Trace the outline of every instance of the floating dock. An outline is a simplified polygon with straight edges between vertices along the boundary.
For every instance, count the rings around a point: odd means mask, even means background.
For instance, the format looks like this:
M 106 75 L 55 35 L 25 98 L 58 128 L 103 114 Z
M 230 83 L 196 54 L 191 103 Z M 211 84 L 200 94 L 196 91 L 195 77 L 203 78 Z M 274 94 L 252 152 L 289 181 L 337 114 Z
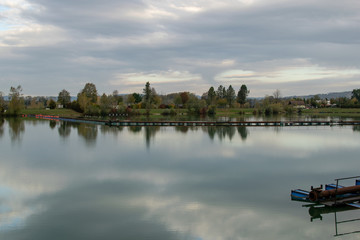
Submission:
M 328 184 L 325 185 L 324 189 L 322 185 L 320 187 L 316 188 L 311 187 L 311 191 L 308 191 L 300 189 L 296 189 L 291 191 L 291 199 L 295 201 L 307 202 L 313 204 L 329 206 L 346 205 L 357 208 L 360 208 L 360 179 L 355 179 L 355 185 L 351 186 L 345 186 L 339 185 L 339 180 L 346 180 L 354 178 L 360 178 L 360 176 L 355 176 L 357 177 L 343 178 L 335 179 L 336 183 Z
M 162 121 L 148 121 L 126 120 L 101 120 L 82 118 L 70 118 L 48 115 L 23 115 L 23 117 L 33 117 L 41 119 L 53 120 L 58 121 L 65 121 L 98 124 L 112 126 L 230 126 L 250 126 L 254 127 L 281 126 L 315 126 L 354 125 L 360 125 L 360 121 L 312 121 L 300 120 L 292 121 L 288 120 L 284 121 L 170 121 L 166 120 Z

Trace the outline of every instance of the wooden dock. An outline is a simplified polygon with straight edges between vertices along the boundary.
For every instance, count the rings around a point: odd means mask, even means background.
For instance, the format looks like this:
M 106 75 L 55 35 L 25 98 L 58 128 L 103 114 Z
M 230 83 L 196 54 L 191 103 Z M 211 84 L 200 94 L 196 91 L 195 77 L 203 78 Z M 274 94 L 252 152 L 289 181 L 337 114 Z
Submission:
M 229 126 L 227 127 L 236 126 L 241 126 L 264 127 L 268 127 L 303 126 L 328 126 L 341 125 L 339 126 L 348 125 L 360 125 L 360 121 L 303 121 L 299 120 L 293 121 L 288 120 L 284 121 L 147 121 L 125 120 L 118 120 L 114 121 L 110 120 L 98 120 L 82 118 L 68 118 L 56 116 L 46 115 L 25 115 L 22 117 L 33 117 L 43 119 L 61 121 L 77 122 L 86 123 L 105 125 L 112 126 L 165 126 L 190 126 L 188 127 L 197 126 Z
M 235 126 L 250 126 L 257 127 L 278 126 L 322 126 L 345 125 L 360 125 L 360 121 L 341 121 L 336 122 L 332 121 L 109 121 L 104 124 L 111 126 L 230 126 L 228 127 Z

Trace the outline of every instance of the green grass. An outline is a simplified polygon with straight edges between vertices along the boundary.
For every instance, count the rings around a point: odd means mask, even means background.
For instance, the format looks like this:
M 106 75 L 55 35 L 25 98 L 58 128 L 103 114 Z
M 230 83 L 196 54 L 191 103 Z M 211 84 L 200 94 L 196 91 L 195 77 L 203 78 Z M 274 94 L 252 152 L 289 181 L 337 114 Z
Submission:
M 316 109 L 306 109 L 302 110 L 302 116 L 319 117 L 356 117 L 360 118 L 360 108 L 320 108 Z M 55 109 L 51 110 L 41 109 L 25 109 L 21 111 L 21 114 L 32 115 L 40 114 L 45 115 L 52 115 L 64 117 L 81 117 L 82 114 L 70 109 Z M 146 116 L 146 110 L 144 109 L 133 110 L 138 112 L 142 115 L 138 116 L 134 116 L 131 118 L 138 118 L 152 120 L 160 120 L 166 118 L 178 118 L 187 115 L 187 109 L 175 109 L 177 115 L 172 117 L 170 116 L 164 116 L 161 114 L 165 111 L 170 111 L 167 109 L 150 109 L 150 116 Z M 217 108 L 215 117 L 227 117 L 231 118 L 240 117 L 247 117 L 252 116 L 255 109 L 251 108 Z
M 21 114 L 28 115 L 35 115 L 39 114 L 46 115 L 51 115 L 63 117 L 80 117 L 82 114 L 75 111 L 71 109 L 52 109 L 48 110 L 44 109 L 23 109 L 21 112 Z
M 221 117 L 234 117 L 245 116 L 249 116 L 253 115 L 253 113 L 254 109 L 248 108 L 217 108 L 216 111 L 216 116 Z
M 318 108 L 316 109 L 306 109 L 302 110 L 302 114 L 304 115 L 313 116 L 334 117 L 360 117 L 360 108 Z

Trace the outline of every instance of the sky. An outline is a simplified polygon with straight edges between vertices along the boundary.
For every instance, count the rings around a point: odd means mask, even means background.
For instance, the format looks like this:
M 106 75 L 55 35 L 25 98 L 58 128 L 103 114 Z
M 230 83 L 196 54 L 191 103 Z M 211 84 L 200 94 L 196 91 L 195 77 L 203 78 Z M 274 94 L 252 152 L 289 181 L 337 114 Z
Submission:
M 278 88 L 283 96 L 302 95 L 346 91 L 360 88 L 360 2 L 356 0 L 337 1 L 333 0 L 305 0 L 301 1 L 279 0 L 186 0 L 179 1 L 163 0 L 0 0 L 0 91 L 7 94 L 11 86 L 22 86 L 24 95 L 56 96 L 64 88 L 74 96 L 89 82 L 96 85 L 99 94 L 109 94 L 116 90 L 123 94 L 135 92 L 141 93 L 147 81 L 160 94 L 187 91 L 200 95 L 205 92 L 212 86 L 216 88 L 220 85 L 227 87 L 231 84 L 237 92 L 244 83 L 250 91 L 249 97 L 261 97 L 272 94 Z

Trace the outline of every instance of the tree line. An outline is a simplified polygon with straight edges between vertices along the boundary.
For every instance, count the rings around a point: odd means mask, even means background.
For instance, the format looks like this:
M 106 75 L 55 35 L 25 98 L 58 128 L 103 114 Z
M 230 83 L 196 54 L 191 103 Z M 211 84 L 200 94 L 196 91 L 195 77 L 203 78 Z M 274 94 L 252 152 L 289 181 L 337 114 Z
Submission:
M 321 100 L 317 95 L 310 99 L 292 99 L 282 98 L 280 90 L 276 90 L 271 96 L 266 96 L 260 100 L 248 99 L 249 90 L 245 84 L 241 85 L 240 89 L 236 92 L 232 85 L 227 88 L 221 85 L 215 89 L 212 85 L 208 91 L 199 96 L 189 92 L 181 92 L 162 95 L 157 94 L 155 89 L 147 81 L 144 87 L 142 93 L 133 93 L 125 95 L 120 95 L 116 89 L 112 94 L 105 94 L 99 95 L 95 84 L 91 83 L 86 83 L 84 87 L 78 92 L 76 100 L 72 100 L 70 92 L 64 89 L 59 92 L 57 98 L 23 96 L 21 86 L 11 87 L 8 95 L 9 99 L 5 100 L 2 92 L 0 92 L 0 114 L 17 115 L 25 108 L 35 109 L 48 108 L 52 109 L 57 108 L 68 108 L 87 115 L 91 115 L 106 116 L 110 114 L 139 114 L 139 109 L 145 109 L 146 114 L 150 114 L 150 109 L 164 109 L 163 114 L 168 114 L 170 115 L 178 113 L 175 109 L 187 109 L 188 114 L 195 114 L 208 115 L 216 114 L 216 109 L 221 108 L 254 108 L 254 113 L 273 114 L 284 112 L 293 112 L 301 110 L 298 106 L 302 104 L 307 107 L 328 107 L 329 105 L 340 107 L 360 107 L 360 89 L 353 90 L 351 99 L 345 98 L 330 99 L 329 101 Z
M 0 91 L 0 114 L 17 115 L 25 108 L 35 109 L 48 108 L 52 109 L 57 108 L 68 108 L 87 115 L 100 115 L 105 116 L 111 114 L 138 114 L 140 109 L 146 109 L 146 113 L 149 114 L 151 109 L 157 108 L 166 109 L 163 114 L 176 114 L 175 109 L 187 109 L 189 114 L 215 114 L 217 106 L 221 108 L 238 106 L 245 106 L 249 91 L 245 85 L 242 85 L 237 94 L 231 85 L 227 88 L 221 85 L 216 90 L 212 87 L 200 97 L 191 92 L 181 92 L 164 95 L 159 95 L 154 88 L 150 86 L 150 82 L 146 82 L 142 93 L 133 93 L 125 95 L 120 95 L 117 90 L 110 94 L 105 94 L 99 95 L 95 84 L 87 82 L 77 95 L 76 100 L 71 100 L 70 92 L 64 89 L 60 91 L 56 99 L 52 98 L 23 96 L 21 86 L 16 87 L 11 87 L 9 95 L 9 100 L 5 101 Z

